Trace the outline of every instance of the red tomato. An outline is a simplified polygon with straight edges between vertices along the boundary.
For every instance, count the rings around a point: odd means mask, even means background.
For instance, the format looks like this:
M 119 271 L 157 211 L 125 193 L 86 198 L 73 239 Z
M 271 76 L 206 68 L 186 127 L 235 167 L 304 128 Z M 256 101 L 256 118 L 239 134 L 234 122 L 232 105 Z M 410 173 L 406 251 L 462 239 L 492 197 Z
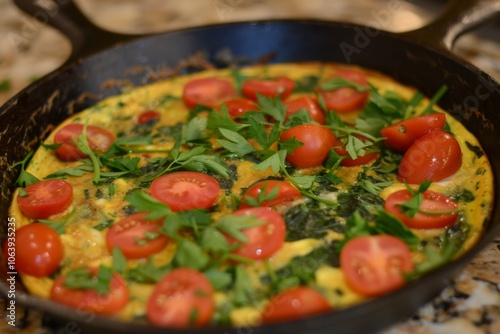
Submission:
M 50 298 L 54 301 L 63 304 L 81 311 L 93 312 L 102 315 L 112 315 L 117 313 L 123 309 L 129 300 L 129 293 L 126 281 L 118 273 L 114 272 L 110 284 L 110 292 L 106 294 L 100 294 L 96 291 L 91 289 L 87 290 L 70 288 L 65 286 L 64 283 L 66 276 L 62 275 L 55 280 L 51 290 Z M 97 276 L 97 270 L 92 267 L 91 272 Z
M 219 195 L 220 186 L 217 180 L 210 176 L 199 172 L 181 171 L 167 174 L 156 179 L 152 182 L 150 189 L 152 196 L 168 205 L 172 211 L 176 212 L 194 209 L 207 209 L 211 207 Z
M 237 93 L 233 85 L 229 80 L 217 78 L 202 78 L 200 79 L 195 79 L 187 83 L 184 87 L 183 96 L 183 100 L 186 106 L 191 109 L 197 105 L 201 105 L 213 108 L 215 108 L 219 106 L 221 102 L 231 98 Z
M 155 122 L 159 120 L 161 116 L 161 114 L 157 111 L 152 110 L 148 110 L 139 114 L 138 118 L 138 122 L 139 124 L 143 124 Z
M 335 90 L 327 91 L 320 91 L 326 106 L 328 110 L 340 113 L 344 113 L 362 109 L 368 100 L 369 92 L 359 92 L 353 88 L 349 87 L 344 87 Z M 332 76 L 332 79 L 339 77 L 358 84 L 364 87 L 369 87 L 365 76 L 362 72 L 355 70 L 341 69 Z
M 224 102 L 223 104 L 227 107 L 228 111 L 228 113 L 231 119 L 235 119 L 238 117 L 243 116 L 246 112 L 250 111 L 254 111 L 258 110 L 256 104 L 252 101 L 248 99 L 242 98 L 236 98 Z
M 286 226 L 284 219 L 277 211 L 269 207 L 256 207 L 252 208 L 240 209 L 233 214 L 240 216 L 244 215 L 253 216 L 266 223 L 265 224 L 249 228 L 241 231 L 247 236 L 248 241 L 240 247 L 233 251 L 233 253 L 250 259 L 259 260 L 268 259 L 283 246 L 285 240 Z M 228 237 L 230 243 L 235 243 L 237 242 L 230 237 Z
M 402 240 L 390 235 L 378 235 L 374 236 L 362 236 L 351 239 L 343 246 L 340 256 L 340 265 L 349 286 L 356 292 L 362 295 L 372 297 L 383 295 L 400 287 L 405 284 L 403 273 L 411 271 L 413 268 L 410 251 L 408 247 Z
M 257 78 L 253 78 L 245 81 L 242 86 L 242 90 L 244 95 L 249 98 L 256 101 L 257 99 L 257 93 L 267 97 L 274 97 L 279 96 L 282 100 L 289 96 L 292 92 L 295 86 L 295 82 L 291 79 L 286 77 L 278 77 L 270 79 Z
M 147 317 L 151 323 L 158 326 L 171 327 L 185 327 L 196 326 L 198 327 L 206 325 L 211 321 L 215 309 L 214 292 L 213 287 L 207 278 L 201 273 L 195 270 L 187 268 L 178 268 L 171 271 L 157 284 L 150 297 L 147 303 Z
M 343 159 L 340 164 L 341 166 L 350 167 L 356 166 L 365 165 L 369 163 L 377 158 L 379 154 L 378 152 L 374 152 L 368 153 L 362 156 L 358 156 L 356 159 L 348 158 Z M 335 152 L 341 156 L 348 156 L 348 152 L 345 146 L 339 141 L 335 144 L 339 146 L 334 147 Z M 368 141 L 363 136 L 358 136 L 362 141 Z
M 267 181 L 262 181 L 255 184 L 246 190 L 242 199 L 243 203 L 240 204 L 239 208 L 248 208 L 252 206 L 245 204 L 245 197 L 248 196 L 257 199 L 259 195 L 264 191 L 266 195 L 277 188 L 277 196 L 272 199 L 261 202 L 261 206 L 266 206 L 270 207 L 297 199 L 297 198 L 301 197 L 300 191 L 290 184 L 284 181 L 274 180 L 265 180 Z
M 298 168 L 304 168 L 313 167 L 321 165 L 328 155 L 329 150 L 335 145 L 336 139 L 333 133 L 327 128 L 321 125 L 309 124 L 303 124 L 291 128 L 283 132 L 280 137 L 280 141 L 285 141 L 294 137 L 299 141 L 303 143 L 303 145 L 293 150 L 293 154 L 288 154 L 286 160 L 294 166 Z
M 413 184 L 419 184 L 427 180 L 431 180 L 436 182 L 442 180 L 455 173 L 461 167 L 462 161 L 462 156 L 459 144 L 452 134 L 440 130 L 436 130 L 426 134 L 418 139 L 405 153 L 400 163 L 398 171 L 398 180 Z
M 78 138 L 82 133 L 84 128 L 83 124 L 72 123 L 65 126 L 56 133 L 54 137 L 54 144 L 63 144 L 55 150 L 55 152 L 58 158 L 63 161 L 74 161 L 88 157 L 79 150 L 76 144 Z M 88 145 L 92 151 L 103 152 L 107 151 L 115 139 L 115 136 L 107 130 L 101 127 L 88 125 L 86 130 L 86 134 Z
M 159 252 L 164 249 L 170 240 L 166 235 L 159 233 L 159 226 L 157 222 L 145 219 L 146 213 L 139 213 L 127 217 L 114 224 L 109 230 L 106 235 L 106 240 L 108 249 L 111 253 L 114 247 L 118 247 L 127 259 L 136 259 L 149 257 L 151 255 Z
M 312 288 L 305 286 L 299 286 L 284 291 L 272 297 L 263 310 L 262 315 L 264 323 L 268 323 L 284 321 L 296 319 L 328 312 L 332 309 L 325 297 L 322 296 L 319 292 Z
M 36 222 L 31 224 L 26 225 L 18 229 L 15 236 L 15 245 L 10 245 L 6 242 L 4 245 L 4 254 L 15 256 L 15 266 L 18 272 L 40 278 L 48 276 L 55 272 L 59 267 L 59 265 L 63 258 L 64 252 L 63 246 L 60 237 L 56 231 L 50 227 L 41 223 Z M 10 247 L 13 252 L 8 252 Z
M 57 180 L 44 180 L 28 186 L 24 189 L 26 193 L 24 196 L 18 195 L 17 200 L 20 209 L 26 217 L 34 219 L 44 219 L 63 211 L 69 207 L 73 198 L 73 189 L 70 183 L 63 180 Z
M 385 210 L 392 214 L 405 223 L 409 228 L 422 229 L 441 228 L 452 225 L 456 222 L 459 213 L 437 214 L 429 214 L 418 212 L 413 217 L 409 217 L 401 211 L 400 205 L 409 200 L 414 196 L 406 189 L 392 193 L 387 199 L 384 206 Z M 424 199 L 419 208 L 426 211 L 453 211 L 458 209 L 458 204 L 448 196 L 432 191 L 428 190 L 422 193 Z
M 315 99 L 308 96 L 304 96 L 285 102 L 284 105 L 286 108 L 286 118 L 288 118 L 295 113 L 302 109 L 306 109 L 310 116 L 312 120 L 320 124 L 325 124 L 326 118 L 324 113 L 319 105 Z
M 421 137 L 429 131 L 443 129 L 446 122 L 446 118 L 444 113 L 436 113 L 434 114 L 421 116 L 412 118 L 387 127 L 381 130 L 381 136 L 386 137 L 385 144 L 392 149 L 398 152 L 405 152 L 417 139 Z

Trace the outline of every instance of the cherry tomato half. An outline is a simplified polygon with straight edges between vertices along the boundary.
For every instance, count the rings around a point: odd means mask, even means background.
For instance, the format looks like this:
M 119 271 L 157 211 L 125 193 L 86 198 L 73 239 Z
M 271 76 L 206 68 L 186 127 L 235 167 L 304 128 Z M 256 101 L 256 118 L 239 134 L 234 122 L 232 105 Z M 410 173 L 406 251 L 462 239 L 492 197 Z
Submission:
M 289 96 L 292 92 L 295 86 L 295 82 L 291 79 L 286 77 L 279 77 L 275 78 L 268 79 L 258 78 L 252 78 L 245 81 L 242 86 L 242 91 L 245 96 L 257 102 L 257 93 L 267 97 L 274 97 L 279 96 L 282 100 Z
M 246 112 L 251 111 L 256 111 L 257 107 L 254 101 L 248 99 L 242 98 L 236 98 L 224 102 L 223 104 L 227 107 L 230 118 L 234 120 L 238 117 L 243 116 Z
M 106 235 L 106 240 L 108 249 L 111 253 L 114 247 L 118 247 L 127 259 L 134 259 L 145 258 L 162 250 L 166 247 L 170 240 L 166 235 L 159 233 L 159 225 L 157 222 L 145 219 L 146 213 L 139 213 L 124 218 L 111 226 Z
M 420 116 L 405 120 L 385 128 L 381 130 L 381 136 L 386 137 L 385 144 L 392 149 L 398 152 L 404 152 L 419 138 L 428 132 L 434 130 L 443 129 L 446 122 L 446 117 L 444 113 L 435 113 L 435 114 Z
M 55 280 L 51 290 L 50 297 L 52 300 L 76 309 L 103 315 L 112 315 L 117 313 L 125 307 L 129 299 L 129 293 L 126 282 L 120 274 L 114 272 L 110 282 L 109 292 L 105 294 L 100 294 L 95 290 L 91 289 L 87 290 L 70 288 L 64 285 L 66 279 L 66 275 L 61 275 Z M 97 275 L 97 269 L 94 268 L 90 269 L 92 275 Z
M 402 240 L 390 235 L 377 235 L 375 236 L 364 236 L 356 237 L 350 240 L 343 246 L 340 256 L 340 265 L 349 286 L 356 292 L 362 295 L 372 297 L 383 295 L 404 285 L 405 281 L 402 273 L 411 271 L 413 268 L 410 251 L 408 247 Z
M 285 240 L 286 226 L 284 219 L 277 211 L 269 207 L 256 207 L 252 208 L 240 209 L 234 213 L 234 215 L 243 216 L 241 215 L 253 216 L 264 222 L 265 224 L 249 228 L 241 231 L 249 240 L 240 247 L 233 251 L 233 253 L 244 257 L 256 260 L 261 260 L 269 258 L 283 246 Z M 233 244 L 237 242 L 230 237 L 228 237 L 229 242 Z
M 325 124 L 326 118 L 324 113 L 318 103 L 316 99 L 308 96 L 305 96 L 290 100 L 284 103 L 284 105 L 286 108 L 286 118 L 288 119 L 292 115 L 302 109 L 306 109 L 311 119 L 312 120 L 320 124 Z
M 83 124 L 72 123 L 65 126 L 56 133 L 54 137 L 54 144 L 62 144 L 55 151 L 58 158 L 62 161 L 75 161 L 88 157 L 75 145 L 84 128 Z M 93 151 L 102 152 L 107 151 L 115 140 L 115 136 L 106 129 L 96 126 L 88 125 L 86 129 L 86 135 L 89 148 Z
M 252 207 L 245 203 L 245 197 L 249 196 L 257 200 L 259 195 L 260 194 L 265 191 L 266 196 L 273 191 L 277 191 L 277 196 L 271 199 L 261 202 L 259 206 L 266 206 L 270 207 L 297 199 L 297 198 L 301 197 L 300 191 L 290 184 L 284 181 L 274 180 L 267 180 L 265 181 L 261 181 L 253 185 L 245 191 L 242 199 L 243 201 L 239 207 L 240 208 L 247 208 Z
M 18 195 L 17 200 L 20 209 L 26 217 L 34 219 L 44 219 L 61 212 L 68 208 L 72 202 L 73 198 L 73 189 L 71 184 L 63 180 L 46 180 L 35 183 L 24 188 L 25 194 L 24 196 Z
M 214 292 L 212 285 L 206 277 L 201 273 L 195 270 L 187 268 L 178 268 L 171 271 L 157 284 L 150 297 L 147 303 L 147 317 L 151 323 L 158 326 L 171 327 L 189 327 L 194 326 L 199 327 L 208 324 L 212 318 L 215 309 Z
M 150 189 L 152 196 L 168 205 L 174 211 L 182 211 L 194 209 L 207 209 L 211 207 L 219 195 L 220 186 L 217 180 L 210 176 L 199 172 L 184 171 L 167 174 L 156 179 L 152 183 Z
M 229 80 L 217 78 L 203 78 L 199 79 L 195 79 L 187 83 L 184 87 L 183 96 L 183 100 L 186 106 L 191 109 L 197 105 L 201 105 L 213 108 L 219 107 L 220 103 L 235 96 L 237 92 L 233 85 Z
M 439 212 L 456 211 L 458 208 L 458 204 L 449 197 L 443 194 L 428 190 L 422 193 L 423 199 L 420 209 L 436 213 L 429 214 L 418 212 L 411 218 L 401 211 L 400 205 L 410 200 L 414 196 L 406 189 L 404 189 L 393 193 L 387 198 L 384 206 L 385 210 L 397 217 L 406 225 L 410 228 L 419 229 L 424 229 L 441 228 L 452 225 L 457 221 L 458 213 L 455 212 L 451 213 L 436 214 Z
M 413 184 L 419 184 L 427 180 L 431 180 L 436 182 L 442 180 L 455 173 L 461 167 L 462 161 L 462 156 L 459 144 L 452 134 L 440 130 L 436 130 L 428 133 L 416 140 L 405 153 L 400 163 L 398 170 L 398 180 Z
M 48 276 L 55 272 L 63 259 L 64 251 L 60 237 L 56 231 L 50 227 L 41 223 L 36 222 L 17 229 L 15 237 L 15 244 L 10 247 L 7 242 L 4 245 L 4 254 L 15 256 L 15 266 L 18 272 L 40 278 Z M 9 252 L 9 248 L 13 248 L 14 252 Z
M 138 115 L 138 119 L 137 120 L 139 124 L 144 124 L 157 122 L 160 119 L 161 115 L 158 111 L 152 110 L 146 110 L 148 111 L 144 111 Z
M 299 286 L 284 291 L 272 297 L 263 310 L 262 315 L 264 323 L 268 323 L 291 320 L 328 312 L 332 309 L 325 297 L 324 297 L 315 289 L 305 286 Z
M 342 160 L 340 164 L 341 166 L 350 167 L 365 165 L 371 162 L 377 158 L 379 154 L 378 152 L 373 152 L 369 153 L 365 153 L 363 156 L 358 155 L 357 159 L 353 159 L 349 157 Z M 337 140 L 334 149 L 337 154 L 341 156 L 348 156 L 348 152 L 345 146 L 341 142 Z M 357 136 L 363 141 L 367 141 L 369 140 L 361 136 Z
M 360 92 L 353 88 L 349 87 L 344 87 L 329 91 L 325 91 L 321 90 L 320 93 L 328 110 L 340 113 L 345 113 L 362 109 L 368 100 L 369 92 Z M 358 84 L 364 87 L 369 87 L 365 75 L 361 71 L 346 69 L 341 69 L 330 78 L 343 78 L 347 80 Z
M 303 143 L 303 145 L 293 150 L 293 153 L 287 155 L 286 160 L 294 166 L 298 168 L 304 168 L 313 167 L 321 165 L 328 155 L 329 150 L 335 145 L 336 139 L 333 133 L 327 128 L 321 125 L 309 124 L 303 124 L 291 128 L 283 132 L 280 137 L 281 142 L 294 138 Z

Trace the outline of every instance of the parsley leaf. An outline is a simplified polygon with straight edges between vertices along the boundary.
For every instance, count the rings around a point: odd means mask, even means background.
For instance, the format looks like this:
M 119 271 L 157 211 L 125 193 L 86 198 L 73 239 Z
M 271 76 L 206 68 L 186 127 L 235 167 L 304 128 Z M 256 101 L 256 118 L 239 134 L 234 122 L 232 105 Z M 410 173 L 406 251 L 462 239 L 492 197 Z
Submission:
M 15 183 L 16 186 L 22 187 L 26 187 L 35 183 L 39 182 L 40 180 L 33 175 L 29 173 L 25 170 L 25 166 L 27 163 L 31 158 L 34 152 L 30 151 L 25 157 L 24 159 L 20 161 L 13 164 L 10 168 L 13 168 L 19 165 L 21 166 L 21 170 L 19 175 Z

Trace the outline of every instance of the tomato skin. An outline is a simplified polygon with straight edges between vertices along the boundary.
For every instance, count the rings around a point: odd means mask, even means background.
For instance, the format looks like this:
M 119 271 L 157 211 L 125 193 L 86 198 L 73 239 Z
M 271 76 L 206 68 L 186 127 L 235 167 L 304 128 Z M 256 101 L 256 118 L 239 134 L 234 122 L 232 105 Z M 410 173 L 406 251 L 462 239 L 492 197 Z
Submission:
M 237 92 L 233 85 L 229 80 L 218 78 L 203 78 L 199 79 L 190 80 L 184 87 L 183 94 L 183 100 L 186 106 L 191 109 L 197 105 L 201 105 L 213 108 L 219 107 L 220 103 L 235 96 Z
M 230 118 L 234 120 L 235 119 L 239 117 L 244 115 L 246 112 L 251 111 L 256 111 L 257 107 L 254 101 L 248 99 L 242 98 L 236 98 L 224 102 L 223 104 L 227 107 Z
M 76 145 L 76 141 L 84 129 L 84 124 L 73 123 L 67 125 L 62 128 L 54 135 L 54 144 L 62 144 L 55 151 L 58 158 L 62 161 L 76 161 L 87 157 L 87 155 L 80 151 Z M 88 145 L 92 151 L 103 152 L 107 151 L 115 140 L 115 136 L 110 132 L 107 129 L 97 126 L 88 125 L 86 129 L 86 134 Z
M 385 294 L 401 287 L 405 284 L 403 273 L 411 271 L 414 268 L 411 260 L 411 253 L 407 245 L 401 240 L 396 237 L 389 235 L 378 235 L 374 236 L 364 236 L 356 237 L 350 240 L 343 246 L 340 256 L 340 266 L 343 272 L 348 285 L 359 294 L 370 297 L 375 297 Z
M 14 251 L 15 265 L 18 272 L 24 274 L 33 276 L 39 278 L 48 276 L 55 272 L 59 267 L 64 255 L 64 249 L 60 237 L 56 231 L 50 227 L 41 223 L 36 222 L 23 226 L 16 230 Z M 6 258 L 8 253 L 8 243 L 6 242 L 3 249 Z
M 262 260 L 270 258 L 271 256 L 283 246 L 285 240 L 286 226 L 284 219 L 277 211 L 269 207 L 254 207 L 252 208 L 240 209 L 235 212 L 234 215 L 248 215 L 253 216 L 265 222 L 266 224 L 249 228 L 241 231 L 248 237 L 248 242 L 244 244 L 232 252 L 234 254 L 255 260 Z M 237 242 L 228 236 L 228 241 L 233 244 Z
M 409 200 L 414 196 L 406 189 L 405 189 L 392 193 L 386 200 L 384 207 L 385 210 L 400 219 L 404 224 L 410 228 L 419 229 L 424 229 L 441 228 L 453 225 L 457 221 L 458 213 L 454 213 L 438 215 L 427 214 L 419 212 L 414 215 L 414 217 L 409 217 L 403 213 L 398 205 L 403 204 Z M 422 195 L 424 200 L 420 207 L 422 209 L 428 211 L 452 211 L 458 209 L 458 204 L 448 196 L 433 191 L 428 190 L 422 193 Z
M 278 187 L 278 193 L 276 197 L 272 199 L 261 202 L 261 206 L 271 207 L 287 202 L 294 200 L 301 197 L 300 191 L 290 184 L 284 181 L 274 180 L 265 180 L 267 181 L 262 181 L 255 184 L 246 190 L 242 199 L 243 201 L 246 195 L 257 199 L 260 193 L 261 193 L 265 190 L 265 194 L 269 194 L 272 190 Z M 248 208 L 252 207 L 244 202 L 240 204 L 239 208 Z
M 219 195 L 220 186 L 217 180 L 210 176 L 199 172 L 183 171 L 181 172 L 176 172 L 164 175 L 154 180 L 151 185 L 150 190 L 152 196 L 168 205 L 174 212 L 196 209 L 207 209 L 211 207 Z
M 137 120 L 139 124 L 144 124 L 156 122 L 160 119 L 161 115 L 158 111 L 152 110 L 148 110 L 141 113 L 140 113 Z
M 211 321 L 215 309 L 214 292 L 213 287 L 207 278 L 201 273 L 195 270 L 187 268 L 178 268 L 171 271 L 159 282 L 158 282 L 149 299 L 146 306 L 147 310 L 147 316 L 150 322 L 155 325 L 165 327 L 174 327 L 181 328 L 194 326 L 199 327 L 206 325 Z M 193 323 L 191 318 L 194 311 L 196 315 Z
M 151 255 L 159 252 L 165 248 L 170 241 L 170 238 L 158 232 L 160 227 L 158 222 L 145 219 L 146 213 L 138 213 L 124 218 L 111 226 L 106 235 L 106 241 L 109 252 L 111 253 L 114 247 L 118 247 L 123 254 L 128 259 L 137 259 L 149 257 Z M 152 240 L 148 240 L 146 236 L 145 232 L 150 233 L 158 234 L 158 236 Z
M 362 109 L 368 100 L 369 92 L 359 92 L 353 88 L 349 87 L 343 87 L 338 89 L 329 91 L 324 91 L 320 90 L 320 92 L 327 108 L 329 110 L 339 113 L 346 113 Z M 368 85 L 365 74 L 358 70 L 344 69 L 340 69 L 330 78 L 343 78 L 358 84 L 364 87 L 368 87 Z
M 55 280 L 50 293 L 50 299 L 59 303 L 81 311 L 85 311 L 107 316 L 116 314 L 125 307 L 129 299 L 129 293 L 126 282 L 120 274 L 114 271 L 110 284 L 110 292 L 103 295 L 94 290 L 73 289 L 65 286 L 64 283 L 66 276 L 62 275 Z M 97 276 L 97 269 L 90 267 L 90 271 Z
M 55 180 L 44 180 L 28 186 L 24 189 L 27 194 L 26 196 L 17 195 L 17 202 L 20 209 L 26 217 L 34 219 L 45 219 L 53 215 L 61 212 L 67 209 L 73 201 L 73 188 L 71 184 L 66 181 L 54 179 Z
M 385 144 L 392 149 L 400 153 L 404 152 L 418 139 L 430 131 L 443 129 L 446 123 L 446 117 L 444 113 L 436 113 L 434 114 L 420 116 L 405 120 L 387 127 L 381 130 L 381 136 L 386 137 Z
M 245 96 L 250 99 L 257 101 L 257 93 L 267 97 L 274 97 L 278 96 L 282 99 L 284 99 L 290 95 L 295 87 L 295 83 L 292 79 L 285 77 L 278 77 L 267 80 L 268 79 L 255 78 L 249 79 L 244 82 L 242 86 L 242 91 Z
M 286 108 L 286 119 L 290 118 L 293 114 L 297 112 L 301 109 L 306 109 L 310 116 L 312 120 L 319 124 L 325 124 L 326 118 L 324 113 L 318 103 L 316 99 L 308 96 L 304 96 L 298 98 L 287 101 L 283 104 Z
M 280 137 L 280 141 L 285 141 L 294 137 L 299 141 L 303 143 L 303 145 L 293 150 L 293 154 L 288 154 L 286 160 L 294 166 L 298 168 L 307 168 L 321 165 L 328 155 L 328 151 L 335 145 L 336 139 L 333 133 L 327 128 L 321 125 L 309 124 L 303 124 L 291 128 L 283 132 Z
M 373 152 L 371 153 L 367 153 L 362 156 L 358 156 L 355 160 L 349 157 L 343 159 L 340 163 L 341 166 L 347 167 L 351 167 L 369 164 L 369 163 L 373 161 L 378 157 L 379 153 L 377 152 Z M 348 156 L 349 154 L 345 146 L 337 139 L 334 149 L 337 154 L 341 156 Z M 361 136 L 358 136 L 361 140 L 366 141 L 367 139 Z
M 333 309 L 325 298 L 319 292 L 312 288 L 305 286 L 299 286 L 281 292 L 271 298 L 264 308 L 262 314 L 262 319 L 264 323 L 270 323 L 291 320 L 319 314 L 327 312 Z
M 462 156 L 460 146 L 454 136 L 449 133 L 440 130 L 436 130 L 428 133 L 417 140 L 410 147 L 403 156 L 398 169 L 398 180 L 413 184 L 419 184 L 427 180 L 431 180 L 435 182 L 442 180 L 452 175 L 461 167 L 462 161 Z

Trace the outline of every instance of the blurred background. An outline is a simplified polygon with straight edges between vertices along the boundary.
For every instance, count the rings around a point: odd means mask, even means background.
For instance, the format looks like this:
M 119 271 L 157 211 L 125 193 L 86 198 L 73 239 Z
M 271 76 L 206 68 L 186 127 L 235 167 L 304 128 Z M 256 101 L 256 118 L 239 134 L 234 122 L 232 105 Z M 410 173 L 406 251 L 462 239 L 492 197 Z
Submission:
M 215 23 L 276 18 L 310 18 L 348 22 L 374 26 L 381 29 L 393 32 L 402 32 L 418 28 L 430 22 L 442 9 L 446 1 L 441 0 L 304 0 L 143 0 L 74 0 L 89 19 L 102 28 L 117 32 L 132 34 L 157 33 L 181 28 Z M 61 33 L 21 13 L 11 0 L 0 0 L 0 105 L 28 84 L 55 69 L 63 63 L 70 53 L 70 44 Z M 500 81 L 500 25 L 490 25 L 476 33 L 467 35 L 458 41 L 455 51 Z M 32 0 L 43 4 L 52 0 Z

